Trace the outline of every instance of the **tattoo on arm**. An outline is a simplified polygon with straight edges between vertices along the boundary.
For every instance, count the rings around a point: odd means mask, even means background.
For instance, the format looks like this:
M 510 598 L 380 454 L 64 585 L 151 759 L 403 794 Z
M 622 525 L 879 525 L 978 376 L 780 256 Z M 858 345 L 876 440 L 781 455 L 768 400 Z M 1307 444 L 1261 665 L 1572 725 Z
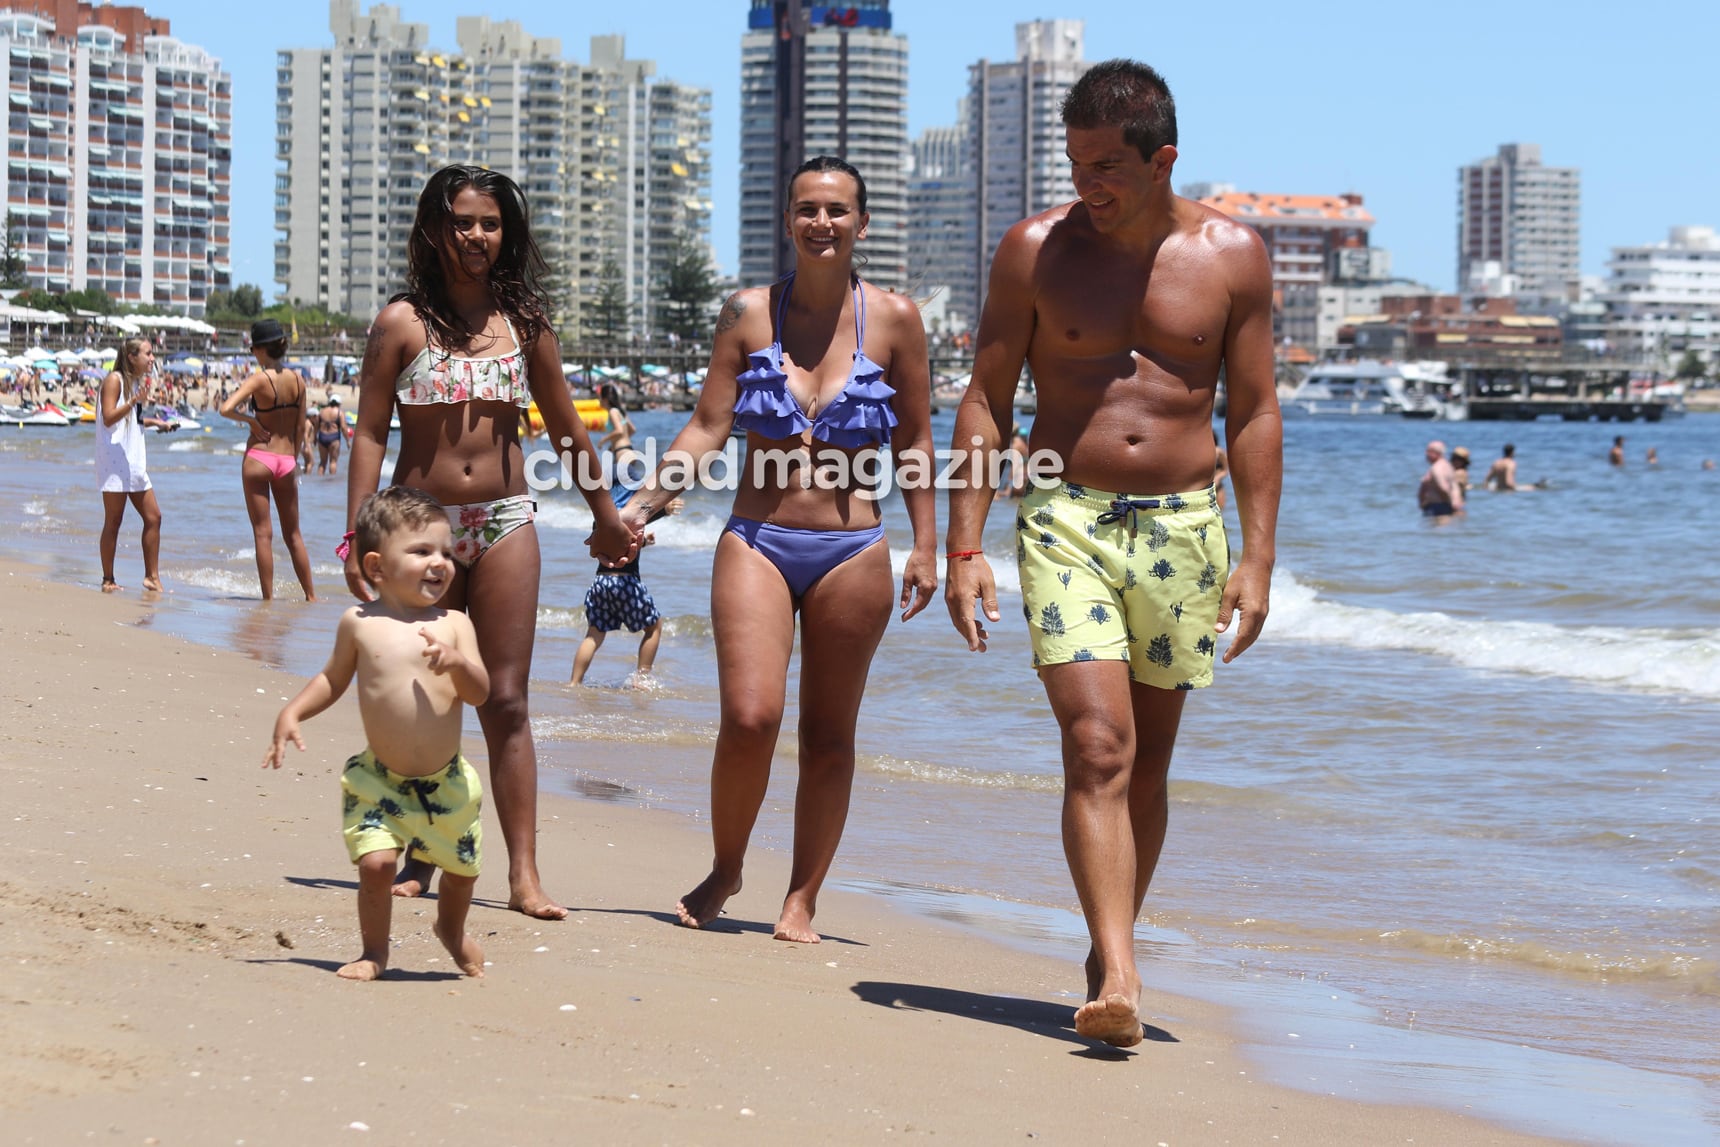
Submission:
M 729 297 L 725 303 L 719 315 L 716 326 L 716 333 L 720 334 L 734 327 L 738 322 L 745 308 L 745 302 L 738 292 Z

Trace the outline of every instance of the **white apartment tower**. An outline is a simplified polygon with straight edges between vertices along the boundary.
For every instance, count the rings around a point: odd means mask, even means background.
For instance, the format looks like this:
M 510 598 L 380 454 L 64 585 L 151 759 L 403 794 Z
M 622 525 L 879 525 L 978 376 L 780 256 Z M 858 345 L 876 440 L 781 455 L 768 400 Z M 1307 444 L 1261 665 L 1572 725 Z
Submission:
M 216 58 L 171 38 L 169 22 L 135 7 L 95 6 L 75 0 L 0 0 L 0 88 L 7 94 L 7 159 L 0 171 L 0 202 L 30 285 L 56 293 L 98 288 L 122 303 L 152 305 L 199 316 L 212 289 L 230 289 L 231 80 Z
M 1605 305 L 1604 334 L 1619 358 L 1668 371 L 1675 370 L 1686 351 L 1695 351 L 1711 369 L 1720 365 L 1720 236 L 1708 226 L 1671 227 L 1667 241 L 1648 245 L 1613 248 L 1607 282 L 1596 298 Z
M 1580 272 L 1580 169 L 1543 166 L 1539 144 L 1502 144 L 1495 155 L 1458 169 L 1458 292 L 1484 291 L 1487 277 L 1500 273 L 1513 279 L 1521 305 L 1533 310 L 1564 298 Z
M 649 219 L 676 218 L 708 243 L 709 92 L 649 80 L 654 64 L 625 60 L 620 37 L 595 37 L 590 67 L 563 58 L 559 39 L 528 36 L 517 22 L 465 16 L 457 20 L 458 53 L 431 47 L 427 25 L 402 22 L 398 8 L 380 3 L 361 13 L 355 0 L 330 0 L 332 47 L 284 50 L 278 56 L 276 227 L 276 279 L 286 297 L 351 315 L 372 315 L 405 285 L 407 239 L 427 177 L 449 163 L 469 163 L 506 173 L 526 194 L 534 236 L 550 267 L 549 289 L 561 329 L 575 337 L 599 268 L 612 259 L 626 269 L 633 314 L 648 317 L 653 276 Z M 651 110 L 666 102 L 674 111 L 668 145 L 656 147 Z M 661 86 L 675 95 L 653 96 Z
M 1058 18 L 1015 25 L 1016 59 L 998 64 L 983 59 L 970 66 L 968 94 L 966 99 L 968 144 L 976 180 L 978 217 L 977 240 L 970 279 L 974 312 L 983 301 L 990 262 L 1005 232 L 1019 220 L 1076 198 L 1067 163 L 1060 103 L 1089 65 L 1083 58 L 1084 22 Z
M 849 6 L 814 5 L 810 0 L 752 0 L 741 55 L 740 281 L 744 284 L 768 283 L 791 270 L 791 253 L 783 227 L 787 177 L 807 158 L 821 154 L 838 155 L 859 170 L 867 185 L 868 237 L 859 248 L 867 278 L 891 290 L 907 284 L 907 190 L 909 154 L 906 120 L 908 40 L 893 30 L 888 0 L 865 0 Z

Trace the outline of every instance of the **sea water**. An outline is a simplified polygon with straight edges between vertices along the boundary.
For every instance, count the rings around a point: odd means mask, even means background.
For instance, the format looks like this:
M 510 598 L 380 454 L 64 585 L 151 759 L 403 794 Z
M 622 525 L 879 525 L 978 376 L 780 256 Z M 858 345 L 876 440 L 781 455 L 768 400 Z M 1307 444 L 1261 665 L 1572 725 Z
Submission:
M 1700 466 L 1720 454 L 1720 415 L 1653 424 L 1525 423 L 1421 424 L 1379 417 L 1290 420 L 1270 617 L 1260 642 L 1188 701 L 1172 772 L 1170 833 L 1138 935 L 1147 982 L 1235 1005 L 1272 1078 L 1322 1092 L 1462 1107 L 1530 1129 L 1591 1142 L 1707 1143 L 1720 1139 L 1720 752 L 1720 473 Z M 1056 727 L 1031 669 L 1013 559 L 1013 504 L 996 504 L 986 527 L 1004 615 L 985 654 L 967 652 L 940 601 L 887 633 L 872 668 L 860 724 L 854 809 L 833 878 L 897 898 L 903 905 L 1069 958 L 1073 994 L 1085 942 L 1059 840 L 1060 765 Z M 636 640 L 612 633 L 582 689 L 565 686 L 594 566 L 581 544 L 592 518 L 576 492 L 539 495 L 544 566 L 531 710 L 547 787 L 594 799 L 624 799 L 704 820 L 717 704 L 707 580 L 730 496 L 694 491 L 683 514 L 658 522 L 641 566 L 667 625 L 651 688 L 628 690 Z M 324 603 L 302 605 L 284 552 L 277 552 L 277 601 L 257 601 L 252 540 L 240 493 L 237 427 L 149 437 L 150 469 L 163 511 L 163 574 L 173 592 L 140 609 L 140 624 L 238 651 L 298 675 L 320 667 L 346 594 L 331 548 L 343 528 L 345 477 L 303 479 L 304 522 Z M 97 591 L 94 431 L 0 428 L 0 550 Z M 1469 447 L 1478 480 L 1506 440 L 1516 443 L 1519 479 L 1550 488 L 1513 494 L 1474 492 L 1468 514 L 1441 525 L 1419 517 L 1414 498 L 1427 438 Z M 793 692 L 756 847 L 788 848 L 795 749 Z M 730 911 L 770 922 L 782 890 L 748 887 Z M 890 548 L 899 573 L 912 540 L 897 496 L 885 504 Z M 128 512 L 118 565 L 121 584 L 138 586 L 137 518 Z M 665 447 L 685 416 L 643 411 L 639 436 Z M 665 908 L 704 874 L 690 871 L 652 907 Z M 1607 447 L 1623 432 L 1627 465 L 1608 466 Z M 260 753 L 274 712 L 259 706 L 255 733 Z M 1234 550 L 1242 549 L 1234 499 L 1226 513 Z M 940 443 L 952 433 L 948 413 L 933 419 Z

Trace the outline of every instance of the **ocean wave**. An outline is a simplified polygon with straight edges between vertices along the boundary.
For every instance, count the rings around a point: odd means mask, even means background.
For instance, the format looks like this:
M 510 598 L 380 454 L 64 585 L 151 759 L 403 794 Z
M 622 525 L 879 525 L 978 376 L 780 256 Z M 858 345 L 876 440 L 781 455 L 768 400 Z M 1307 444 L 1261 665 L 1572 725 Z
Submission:
M 1273 577 L 1271 629 L 1272 638 L 1372 650 L 1388 650 L 1430 654 L 1476 670 L 1550 677 L 1601 685 L 1720 698 L 1720 633 L 1710 630 L 1559 625 L 1540 622 L 1458 618 L 1439 612 L 1403 613 L 1324 600 L 1315 589 L 1299 582 L 1282 568 Z
M 856 766 L 865 772 L 892 778 L 957 786 L 1057 794 L 1062 792 L 1063 782 L 1061 775 L 984 770 L 965 766 L 954 766 L 877 754 L 857 754 Z
M 534 739 L 542 742 L 569 741 L 632 744 L 651 744 L 707 748 L 713 743 L 716 733 L 715 727 L 678 726 L 666 723 L 656 714 L 646 717 L 611 711 L 591 711 L 574 715 L 533 718 L 530 723 Z
M 213 591 L 220 594 L 255 598 L 258 593 L 257 576 L 253 567 L 242 572 L 214 567 L 198 567 L 171 571 L 169 579 L 187 585 Z
M 1383 945 L 1398 949 L 1522 966 L 1589 977 L 1602 977 L 1612 981 L 1628 980 L 1669 983 L 1698 995 L 1720 996 L 1720 962 L 1683 952 L 1649 950 L 1635 953 L 1606 953 L 1562 950 L 1542 942 L 1478 936 L 1429 933 L 1414 929 L 1397 929 L 1379 933 L 1377 938 Z

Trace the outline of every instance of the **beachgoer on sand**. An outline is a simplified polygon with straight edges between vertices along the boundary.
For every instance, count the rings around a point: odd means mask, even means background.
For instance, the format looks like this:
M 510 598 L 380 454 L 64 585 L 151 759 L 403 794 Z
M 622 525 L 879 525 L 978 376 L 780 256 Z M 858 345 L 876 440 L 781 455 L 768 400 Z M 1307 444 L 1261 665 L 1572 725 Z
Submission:
M 1265 248 L 1254 231 L 1171 191 L 1177 139 L 1173 98 L 1158 72 L 1134 61 L 1113 60 L 1090 67 L 1062 101 L 1067 153 L 1078 200 L 1026 219 L 1007 231 L 993 259 L 970 386 L 958 411 L 952 444 L 959 458 L 996 449 L 1008 430 L 1020 368 L 1030 365 L 1039 397 L 1033 445 L 1063 460 L 1057 483 L 1034 482 L 1015 519 L 1020 580 L 1033 659 L 1059 727 L 1064 769 L 1063 843 L 1090 936 L 1085 1002 L 1073 1014 L 1078 1033 L 1120 1047 L 1143 1038 L 1133 929 L 1158 862 L 1167 818 L 1166 781 L 1184 700 L 1212 679 L 1216 636 L 1241 615 L 1226 663 L 1250 648 L 1266 619 L 1282 467 L 1281 420 L 1274 389 L 1271 272 Z M 965 465 L 951 491 L 946 599 L 953 623 L 972 651 L 984 651 L 999 610 L 995 580 L 981 549 L 990 491 Z M 1226 378 L 1228 457 L 1244 548 L 1234 572 L 1214 482 L 1213 405 L 1221 368 Z
M 442 504 L 424 492 L 398 485 L 370 495 L 360 507 L 350 548 L 375 599 L 347 609 L 339 621 L 331 658 L 278 715 L 263 766 L 280 769 L 288 743 L 305 750 L 300 724 L 330 707 L 354 679 L 367 745 L 346 762 L 342 776 L 344 838 L 360 877 L 357 898 L 362 952 L 337 972 L 349 980 L 375 980 L 389 968 L 392 890 L 399 858 L 406 853 L 441 870 L 434 932 L 464 974 L 483 976 L 484 953 L 464 928 L 481 860 L 481 780 L 460 751 L 463 704 L 482 705 L 491 688 L 470 619 L 439 604 L 454 580 L 452 531 Z

